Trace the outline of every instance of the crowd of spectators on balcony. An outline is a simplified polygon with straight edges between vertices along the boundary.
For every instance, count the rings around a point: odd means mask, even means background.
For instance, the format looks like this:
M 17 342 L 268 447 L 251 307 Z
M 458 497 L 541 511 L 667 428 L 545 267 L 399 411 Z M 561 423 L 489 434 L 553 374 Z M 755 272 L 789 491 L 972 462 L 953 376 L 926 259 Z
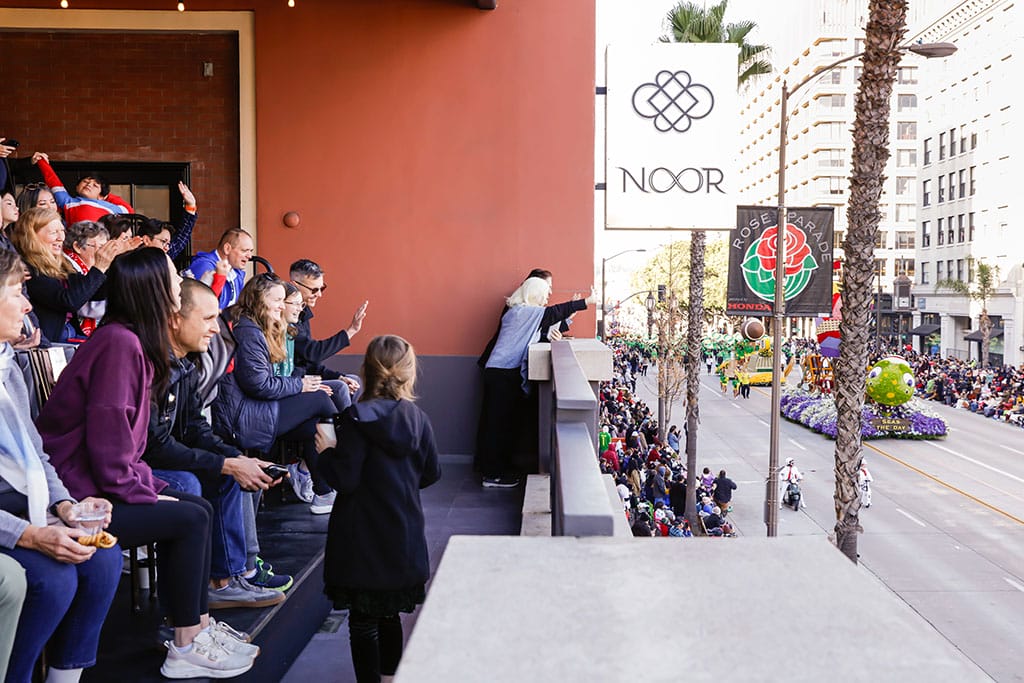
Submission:
M 16 193 L 3 160 L 16 149 L 0 138 L 0 500 L 0 680 L 28 682 L 46 645 L 49 682 L 75 681 L 95 662 L 100 633 L 122 572 L 122 551 L 156 542 L 161 604 L 173 632 L 161 672 L 166 678 L 231 677 L 249 671 L 260 651 L 248 635 L 211 616 L 210 609 L 270 606 L 284 601 L 293 577 L 278 574 L 261 558 L 255 522 L 260 494 L 286 477 L 269 459 L 276 443 L 294 443 L 299 460 L 288 464 L 289 484 L 313 514 L 351 515 L 368 505 L 391 505 L 407 527 L 397 536 L 422 535 L 422 511 L 411 495 L 440 476 L 429 422 L 410 402 L 416 362 L 411 345 L 396 337 L 383 337 L 366 397 L 359 377 L 330 370 L 322 364 L 361 330 L 368 302 L 359 306 L 348 327 L 323 340 L 313 339 L 310 320 L 327 287 L 321 266 L 305 258 L 291 265 L 287 280 L 270 272 L 245 278 L 255 245 L 249 232 L 236 228 L 225 231 L 212 251 L 197 254 L 181 275 L 170 259 L 185 250 L 198 218 L 196 197 L 179 183 L 185 218 L 180 226 L 141 216 L 97 174 L 86 174 L 67 187 L 41 152 L 31 156 L 45 182 L 22 184 Z M 344 581 L 335 586 L 335 601 L 353 604 L 353 653 L 360 676 L 393 675 L 397 657 L 370 662 L 380 640 L 393 652 L 396 615 L 423 601 L 427 547 L 404 559 L 411 545 L 389 548 L 386 538 L 374 552 L 415 565 L 420 590 Z M 364 421 L 385 424 L 393 413 L 415 423 L 415 449 L 401 455 L 410 462 L 392 475 L 408 491 L 398 503 L 372 499 L 361 471 L 340 470 L 333 461 L 340 415 L 363 398 Z M 19 360 L 55 347 L 71 357 L 46 395 L 34 395 L 36 365 Z M 106 535 L 78 529 L 79 502 L 103 509 Z M 339 435 L 345 440 L 366 426 L 346 423 Z M 34 401 L 43 403 L 35 420 L 29 410 Z

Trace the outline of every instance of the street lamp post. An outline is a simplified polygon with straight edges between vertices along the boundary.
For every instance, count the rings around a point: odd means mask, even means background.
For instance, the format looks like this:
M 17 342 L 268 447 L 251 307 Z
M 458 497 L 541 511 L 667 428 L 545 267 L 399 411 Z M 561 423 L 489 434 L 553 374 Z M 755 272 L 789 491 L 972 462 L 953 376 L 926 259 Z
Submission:
M 656 303 L 653 292 L 649 290 L 645 303 L 648 315 L 648 338 L 650 338 L 652 334 L 653 320 L 653 313 L 655 309 Z
M 639 252 L 646 252 L 646 248 L 630 249 L 619 252 L 607 258 L 602 258 L 601 265 L 601 316 L 599 334 L 602 341 L 606 341 L 606 316 L 607 312 L 606 307 L 606 263 L 611 260 L 626 253 Z
M 783 81 L 780 96 L 780 104 L 778 189 L 777 193 L 778 205 L 776 244 L 775 281 L 773 309 L 772 350 L 773 358 L 772 373 L 769 465 L 766 486 L 765 519 L 768 537 L 777 536 L 778 514 L 778 488 L 776 484 L 779 462 L 782 356 L 782 330 L 785 320 L 785 295 L 784 291 L 787 213 L 785 198 L 786 147 L 788 134 L 788 99 L 806 84 L 843 63 L 862 57 L 864 53 L 860 52 L 843 58 L 822 67 L 806 77 L 791 89 L 787 89 L 787 83 Z M 945 57 L 954 53 L 957 48 L 953 43 L 911 44 L 898 49 L 903 52 L 909 51 L 927 58 Z

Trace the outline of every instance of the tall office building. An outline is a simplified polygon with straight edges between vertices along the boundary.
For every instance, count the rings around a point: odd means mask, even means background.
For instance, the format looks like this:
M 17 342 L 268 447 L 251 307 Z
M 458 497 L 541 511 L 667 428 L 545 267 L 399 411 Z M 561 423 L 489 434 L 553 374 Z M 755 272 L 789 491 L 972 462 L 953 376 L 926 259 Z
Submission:
M 740 161 L 741 195 L 745 203 L 775 207 L 778 187 L 780 96 L 784 81 L 791 89 L 816 70 L 863 50 L 864 29 L 868 16 L 868 0 L 804 0 L 771 17 L 756 17 L 760 28 L 758 41 L 771 45 L 776 73 L 755 83 L 743 97 Z M 856 58 L 828 71 L 806 84 L 789 101 L 789 121 L 786 151 L 786 205 L 791 206 L 835 206 L 836 247 L 842 243 L 847 227 L 846 204 L 849 193 L 849 175 L 853 144 L 851 132 L 854 116 L 854 99 L 861 68 Z M 920 75 L 924 60 L 909 54 L 901 64 L 893 94 L 890 137 L 891 153 L 881 205 L 882 217 L 876 241 L 876 288 L 884 292 L 879 331 L 882 336 L 908 335 L 911 327 L 910 313 L 893 313 L 891 303 L 894 279 L 899 275 L 916 276 L 915 253 L 916 178 L 920 143 Z M 938 16 L 949 1 L 924 0 L 911 4 L 907 22 L 912 31 Z M 812 320 L 793 320 L 793 326 L 802 336 L 814 333 Z
M 1020 165 L 1024 160 L 1024 138 L 1018 126 L 1024 101 L 1019 86 L 1019 51 L 1024 27 L 1020 5 L 1014 0 L 964 0 L 924 28 L 917 37 L 926 42 L 955 42 L 959 52 L 944 61 L 941 68 L 928 73 L 920 85 L 921 113 L 919 124 L 918 224 L 914 294 L 916 299 L 915 330 L 930 347 L 938 347 L 941 354 L 975 359 L 980 357 L 979 304 L 941 285 L 943 281 L 958 280 L 975 286 L 978 262 L 997 267 L 998 290 L 986 306 L 994 325 L 990 347 L 990 363 L 1018 365 L 1024 360 L 1024 234 L 1014 217 L 1020 185 Z

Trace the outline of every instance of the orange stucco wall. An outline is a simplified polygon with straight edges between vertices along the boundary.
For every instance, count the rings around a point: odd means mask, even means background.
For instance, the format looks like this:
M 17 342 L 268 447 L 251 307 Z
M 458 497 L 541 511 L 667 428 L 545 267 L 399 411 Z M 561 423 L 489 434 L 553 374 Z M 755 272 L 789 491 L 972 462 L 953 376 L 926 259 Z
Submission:
M 556 300 L 592 285 L 593 239 L 594 9 L 589 1 L 515 0 L 491 12 L 475 10 L 468 3 L 436 0 L 318 2 L 288 10 L 283 1 L 256 13 L 259 248 L 282 263 L 304 256 L 316 258 L 329 272 L 331 287 L 318 323 L 342 324 L 361 299 L 371 300 L 363 343 L 373 334 L 391 332 L 407 336 L 422 354 L 476 354 L 493 329 L 502 299 L 533 266 L 554 271 Z M 288 210 L 299 211 L 303 220 L 297 231 L 283 227 L 279 218 Z M 576 334 L 591 336 L 592 318 L 579 317 Z
M 255 10 L 256 180 L 259 251 L 281 269 L 300 256 L 316 259 L 328 272 L 329 291 L 318 310 L 313 332 L 325 334 L 345 324 L 361 300 L 371 300 L 367 322 L 351 351 L 360 352 L 371 335 L 388 332 L 409 337 L 421 354 L 473 355 L 493 331 L 502 299 L 533 266 L 555 272 L 553 302 L 590 289 L 593 275 L 594 3 L 589 0 L 503 0 L 496 11 L 479 11 L 472 0 L 299 0 L 289 9 L 285 0 L 187 0 L 189 10 Z M 138 0 L 72 0 L 72 9 L 172 9 L 174 4 Z M 57 0 L 0 1 L 0 7 L 56 8 Z M 594 316 L 591 310 L 577 317 L 576 336 L 592 336 Z M 280 220 L 287 210 L 301 214 L 301 226 L 290 230 Z M 195 114 L 194 131 L 201 135 L 206 122 Z

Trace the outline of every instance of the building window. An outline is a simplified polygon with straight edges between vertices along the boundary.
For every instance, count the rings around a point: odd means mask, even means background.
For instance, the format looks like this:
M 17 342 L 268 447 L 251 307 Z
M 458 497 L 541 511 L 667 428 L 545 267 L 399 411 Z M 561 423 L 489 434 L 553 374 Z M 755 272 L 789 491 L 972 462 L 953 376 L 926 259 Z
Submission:
M 915 261 L 911 258 L 907 258 L 903 259 L 895 259 L 895 274 L 898 275 L 903 274 L 911 278 L 913 278 L 915 274 Z
M 931 158 L 932 152 L 931 148 L 932 138 L 928 138 L 924 140 L 923 149 L 924 165 L 929 165 L 931 162 Z
M 947 279 L 951 280 L 954 279 L 955 272 L 954 267 L 955 269 L 954 260 L 951 259 L 946 261 L 946 265 L 947 267 L 946 271 L 947 275 Z
M 967 196 L 966 191 L 967 188 L 966 183 L 966 170 L 959 170 L 959 195 L 962 199 Z
M 954 216 L 950 215 L 947 220 L 947 244 L 954 244 L 955 235 Z
M 956 152 L 956 129 L 950 129 L 949 134 L 949 156 L 951 157 L 955 156 Z
M 842 81 L 842 76 L 843 68 L 837 68 L 833 69 L 823 81 L 828 83 L 835 84 L 840 84 Z
M 957 271 L 956 275 L 956 279 L 962 281 L 964 280 L 964 259 L 957 259 L 956 265 Z
M 913 231 L 896 231 L 896 238 L 895 249 L 915 249 L 915 235 Z
M 915 217 L 915 206 L 908 204 L 897 204 L 895 210 L 895 214 L 894 221 L 901 223 L 906 223 L 913 222 Z
M 937 179 L 937 183 L 938 193 L 937 202 L 941 203 L 945 201 L 945 188 L 944 184 L 945 176 L 941 175 Z
M 960 125 L 960 140 L 959 149 L 961 154 L 967 151 L 967 136 L 966 125 Z
M 974 196 L 976 191 L 974 172 L 976 167 L 970 166 L 968 174 L 969 192 L 969 196 Z
M 968 241 L 973 241 L 975 236 L 975 216 L 974 212 L 968 213 Z
M 904 85 L 913 85 L 918 83 L 917 74 L 917 67 L 901 67 L 898 69 L 897 80 L 898 83 Z
M 846 139 L 844 128 L 844 124 L 839 122 L 828 122 L 819 125 L 827 141 L 841 141 Z
M 930 180 L 922 180 L 922 205 L 926 207 L 930 205 Z
M 968 258 L 967 262 L 968 272 L 968 282 L 973 283 L 975 279 L 975 264 L 973 258 Z
M 953 201 L 956 197 L 956 192 L 955 173 L 950 173 L 948 176 L 949 201 Z M 961 194 L 961 198 L 963 197 Z
M 957 241 L 962 244 L 965 240 L 965 215 L 960 213 L 957 217 Z
M 836 230 L 834 233 L 834 249 L 841 249 L 843 245 L 843 241 L 845 237 L 845 232 Z
M 936 232 L 938 245 L 943 245 L 945 236 L 944 229 L 944 218 L 937 218 L 937 228 Z
M 917 126 L 916 122 L 910 121 L 897 122 L 897 140 L 915 140 L 916 136 Z
M 897 111 L 900 112 L 917 108 L 917 96 L 914 94 L 899 94 L 897 98 Z
M 901 149 L 897 151 L 897 166 L 901 168 L 911 168 L 916 166 L 917 160 L 916 162 L 917 157 L 916 150 L 912 149 Z
M 833 195 L 843 194 L 844 190 L 844 179 L 840 177 L 829 177 L 829 193 Z
M 928 269 L 929 263 L 922 261 L 921 264 L 921 284 L 929 284 L 929 274 Z
M 839 149 L 826 149 L 820 151 L 818 155 L 818 163 L 819 167 L 842 167 L 844 164 L 843 150 Z
M 936 283 L 940 282 L 943 278 L 943 261 L 937 261 L 936 264 L 935 273 L 936 279 Z
M 896 179 L 896 196 L 906 196 L 911 194 L 912 183 L 914 179 L 912 177 L 898 176 Z
M 930 229 L 930 225 L 929 221 L 923 221 L 921 225 L 922 227 L 921 233 L 922 235 L 922 247 L 929 247 L 931 239 Z
M 887 277 L 886 259 L 882 258 L 876 258 L 874 261 L 874 273 L 875 277 Z
M 820 106 L 826 108 L 841 108 L 845 106 L 845 94 L 832 94 L 822 96 L 819 100 Z
M 970 136 L 970 148 L 972 151 L 976 148 L 977 144 L 977 134 L 973 131 Z
M 876 249 L 880 249 L 885 248 L 886 240 L 886 232 L 882 230 L 876 230 L 875 243 L 874 245 Z
M 938 155 L 939 160 L 943 160 L 945 157 L 945 141 L 946 133 L 939 133 L 938 151 Z

